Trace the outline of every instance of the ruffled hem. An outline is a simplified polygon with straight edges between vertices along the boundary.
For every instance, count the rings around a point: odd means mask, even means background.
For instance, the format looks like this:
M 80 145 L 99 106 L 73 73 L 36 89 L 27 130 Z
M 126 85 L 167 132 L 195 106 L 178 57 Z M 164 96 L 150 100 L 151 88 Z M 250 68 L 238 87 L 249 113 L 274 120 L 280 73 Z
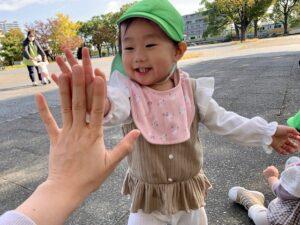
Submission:
M 173 214 L 179 211 L 184 211 L 189 212 L 204 206 L 207 192 L 211 185 L 209 181 L 205 175 L 201 173 L 185 181 L 168 184 L 152 184 L 146 183 L 136 178 L 127 171 L 123 186 L 122 193 L 126 195 L 130 194 L 132 198 L 131 212 L 136 212 L 140 209 L 146 213 L 150 213 L 154 211 L 158 211 L 166 215 Z

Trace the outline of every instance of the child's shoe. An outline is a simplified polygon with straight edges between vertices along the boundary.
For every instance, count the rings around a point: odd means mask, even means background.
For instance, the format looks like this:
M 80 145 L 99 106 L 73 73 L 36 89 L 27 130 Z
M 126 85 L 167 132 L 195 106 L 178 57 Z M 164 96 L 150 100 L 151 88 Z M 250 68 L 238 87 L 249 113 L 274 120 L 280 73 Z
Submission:
M 32 82 L 32 86 L 37 86 L 39 85 L 35 82 Z
M 248 190 L 242 187 L 237 186 L 232 188 L 231 188 L 228 193 L 229 198 L 239 204 L 244 206 L 246 210 L 249 210 L 250 207 L 254 205 L 259 205 L 264 206 L 264 196 L 261 192 Z
M 42 78 L 44 79 L 40 82 L 44 85 L 48 84 L 47 83 L 47 79 L 46 78 Z

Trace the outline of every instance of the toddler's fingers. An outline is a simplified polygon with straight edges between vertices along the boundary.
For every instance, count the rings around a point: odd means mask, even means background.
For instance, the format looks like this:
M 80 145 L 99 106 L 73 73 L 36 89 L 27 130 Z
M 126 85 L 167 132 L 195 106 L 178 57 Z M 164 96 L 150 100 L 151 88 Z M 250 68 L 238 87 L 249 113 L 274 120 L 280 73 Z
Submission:
M 107 96 L 106 92 L 107 94 L 107 86 L 106 77 L 104 73 L 100 70 L 97 68 L 95 70 L 95 75 L 101 77 L 102 78 L 104 82 L 104 86 L 103 87 L 105 91 L 105 98 Z
M 90 114 L 91 115 L 90 120 L 90 126 L 94 131 L 92 132 L 99 133 L 99 131 L 101 135 L 102 131 L 102 122 L 104 114 L 105 104 L 105 100 L 106 98 L 104 85 L 105 83 L 101 77 L 95 77 L 93 85 L 93 91 L 92 106 Z
M 78 65 L 78 62 L 75 58 L 71 50 L 67 48 L 65 48 L 64 51 L 66 58 L 71 67 L 71 68 L 76 65 Z
M 72 83 L 72 102 L 73 122 L 73 126 L 74 126 L 80 129 L 86 124 L 86 111 L 87 113 L 86 104 L 86 93 L 85 78 L 82 67 L 78 65 L 76 65 L 72 67 L 73 76 Z
M 46 128 L 49 138 L 51 142 L 56 138 L 59 132 L 59 129 L 55 120 L 49 109 L 46 101 L 43 95 L 41 94 L 36 94 L 35 98 L 37 107 L 41 118 Z
M 103 73 L 100 69 L 96 68 L 95 71 L 95 75 L 97 76 L 101 76 L 106 82 L 106 77 L 104 73 L 104 71 Z
M 58 75 L 57 75 L 54 73 L 52 74 L 51 75 L 52 80 L 56 83 L 57 86 L 59 86 L 59 79 Z
M 86 84 L 88 84 L 92 82 L 94 77 L 93 72 L 93 70 L 88 48 L 84 47 L 82 50 L 82 62 L 83 68 L 86 78 Z
M 67 75 L 63 74 L 59 77 L 59 86 L 61 105 L 61 113 L 63 122 L 63 126 L 64 128 L 68 128 L 72 126 L 73 117 L 72 114 L 72 96 L 70 84 L 70 79 Z
M 56 62 L 58 65 L 62 73 L 63 73 L 71 77 L 72 72 L 71 70 L 64 61 L 64 60 L 61 56 L 57 56 L 56 58 Z

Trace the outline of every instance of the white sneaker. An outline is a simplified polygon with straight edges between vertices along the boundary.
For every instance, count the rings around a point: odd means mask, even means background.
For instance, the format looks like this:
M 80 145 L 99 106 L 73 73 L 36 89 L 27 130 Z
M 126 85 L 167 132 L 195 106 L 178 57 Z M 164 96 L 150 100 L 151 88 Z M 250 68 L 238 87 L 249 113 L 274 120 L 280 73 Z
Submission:
M 249 210 L 250 207 L 254 205 L 260 205 L 264 206 L 264 196 L 261 192 L 248 190 L 242 187 L 236 186 L 229 190 L 228 195 L 231 200 L 239 204 L 244 206 L 246 210 Z
M 32 82 L 32 86 L 37 86 L 39 85 L 35 82 Z

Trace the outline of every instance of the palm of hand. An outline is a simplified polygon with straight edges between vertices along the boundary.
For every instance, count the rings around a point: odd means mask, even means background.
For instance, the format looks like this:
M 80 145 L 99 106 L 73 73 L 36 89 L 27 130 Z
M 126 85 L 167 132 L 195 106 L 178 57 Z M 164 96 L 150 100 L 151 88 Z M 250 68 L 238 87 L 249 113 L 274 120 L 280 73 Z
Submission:
M 297 150 L 298 146 L 299 147 L 292 139 L 300 141 L 300 137 L 299 134 L 296 129 L 286 126 L 280 125 L 279 124 L 275 134 L 272 137 L 272 141 L 271 145 L 278 153 L 286 155 L 292 153 Z

